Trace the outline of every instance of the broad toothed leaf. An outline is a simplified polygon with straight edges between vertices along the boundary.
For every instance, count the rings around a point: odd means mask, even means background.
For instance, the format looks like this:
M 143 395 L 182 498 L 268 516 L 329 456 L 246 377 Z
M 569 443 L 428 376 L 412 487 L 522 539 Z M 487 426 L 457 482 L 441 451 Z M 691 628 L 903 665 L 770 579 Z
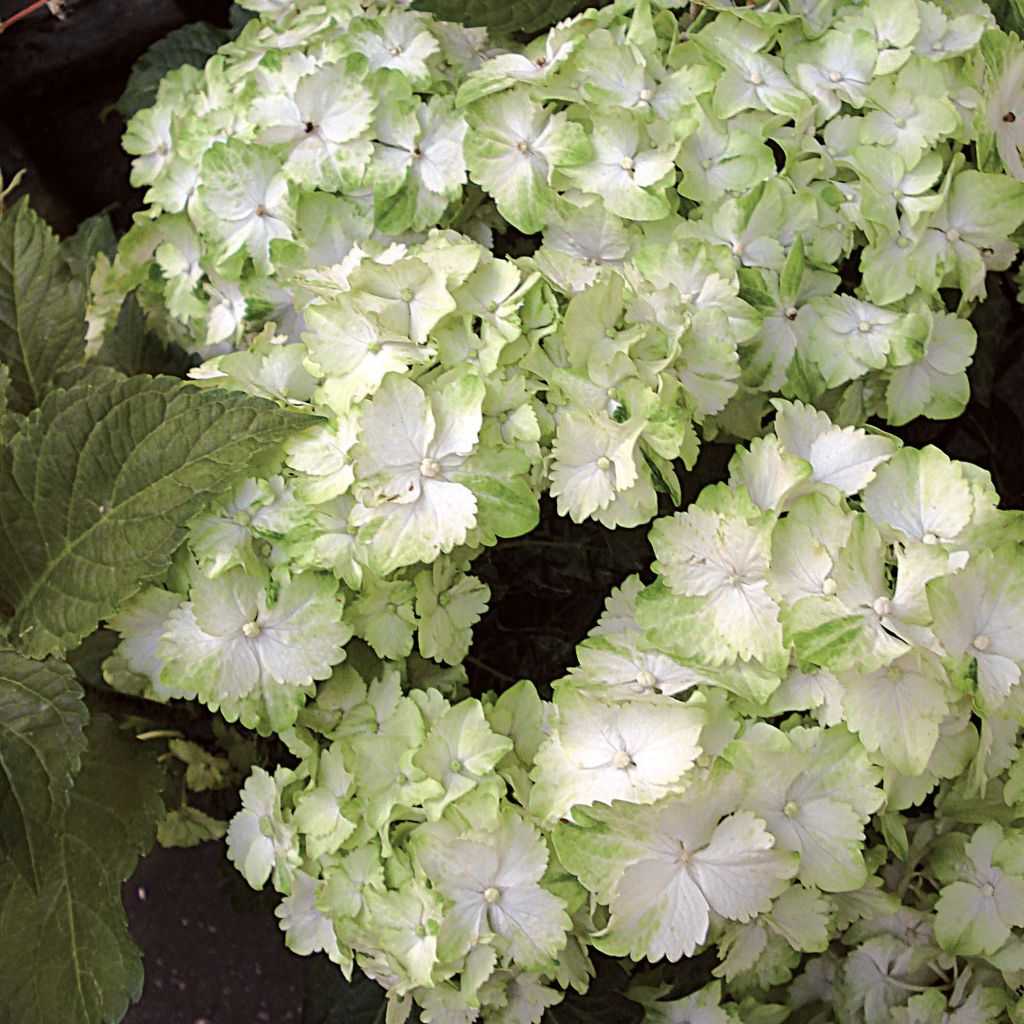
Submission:
M 27 655 L 39 657 L 67 650 L 109 616 L 144 583 L 161 576 L 184 534 L 183 524 L 213 496 L 251 469 L 258 458 L 315 420 L 282 411 L 265 400 L 184 388 L 174 378 L 142 376 L 95 386 L 85 384 L 51 395 L 0 455 L 0 539 L 11 553 L 0 586 L 0 595 L 14 609 L 10 634 Z
M 40 851 L 61 816 L 85 746 L 83 731 L 87 717 L 80 687 L 70 666 L 58 661 L 34 662 L 12 651 L 0 651 L 0 847 L 24 876 L 37 887 L 43 881 L 40 870 Z
M 73 276 L 64 259 L 58 240 L 46 223 L 33 211 L 26 201 L 22 201 L 4 215 L 0 223 L 0 358 L 11 370 L 12 402 L 15 411 L 26 411 L 38 405 L 59 374 L 81 362 L 84 354 L 85 330 L 85 301 L 83 284 Z

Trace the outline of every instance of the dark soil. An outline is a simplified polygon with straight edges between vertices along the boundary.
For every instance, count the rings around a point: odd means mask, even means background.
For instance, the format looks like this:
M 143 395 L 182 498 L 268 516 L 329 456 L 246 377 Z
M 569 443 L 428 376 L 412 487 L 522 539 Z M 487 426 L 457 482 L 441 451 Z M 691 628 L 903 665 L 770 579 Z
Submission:
M 223 843 L 208 843 L 192 849 L 165 850 L 158 847 L 142 861 L 123 891 L 132 936 L 144 952 L 145 984 L 142 1000 L 123 1019 L 128 1024 L 299 1024 L 306 961 L 287 951 L 269 903 L 237 892 L 246 885 L 225 858 Z M 245 911 L 237 908 L 240 897 L 252 905 Z

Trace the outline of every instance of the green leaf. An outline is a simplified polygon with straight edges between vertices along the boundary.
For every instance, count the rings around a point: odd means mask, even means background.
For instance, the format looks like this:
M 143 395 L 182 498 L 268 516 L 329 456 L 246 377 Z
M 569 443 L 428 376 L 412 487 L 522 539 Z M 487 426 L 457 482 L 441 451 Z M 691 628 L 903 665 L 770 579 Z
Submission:
M 81 688 L 68 664 L 53 660 L 35 662 L 12 651 L 0 650 L 0 849 L 35 889 L 43 882 L 39 856 L 66 808 L 71 782 L 78 771 L 85 742 L 83 731 L 88 717 Z
M 166 373 L 173 376 L 184 376 L 189 366 L 189 357 L 177 345 L 170 345 L 147 329 L 145 317 L 134 294 L 128 296 L 121 308 L 116 322 L 105 338 L 95 360 L 97 364 L 116 369 L 128 375 Z
M 224 42 L 231 38 L 232 33 L 203 22 L 195 22 L 174 30 L 151 46 L 135 63 L 123 94 L 111 109 L 118 111 L 127 119 L 134 115 L 137 111 L 154 103 L 160 82 L 167 73 L 185 65 L 202 67 Z
M 789 302 L 795 301 L 798 295 L 805 268 L 804 249 L 802 236 L 797 234 L 786 260 L 780 279 L 779 286 L 780 294 Z
M 44 886 L 37 894 L 9 864 L 0 865 L 0 977 L 3 981 L 0 1024 L 98 1024 L 118 1021 L 141 993 L 143 977 L 141 957 L 128 932 L 126 916 L 120 898 L 121 884 L 133 873 L 138 857 L 151 846 L 164 809 L 159 795 L 161 772 L 139 744 L 120 733 L 109 719 L 99 717 L 87 729 L 88 746 L 61 828 L 50 836 L 45 852 Z
M 179 847 L 193 847 L 208 841 L 215 841 L 223 838 L 227 829 L 227 824 L 188 804 L 169 812 L 158 825 L 157 838 L 160 845 L 166 848 Z
M 84 284 L 69 269 L 56 236 L 25 200 L 21 200 L 0 219 L 0 359 L 10 368 L 12 388 L 11 404 L 14 411 L 27 411 L 38 405 L 58 375 L 83 360 L 86 325 Z
M 73 277 L 87 286 L 91 277 L 96 257 L 99 253 L 105 254 L 109 260 L 113 260 L 116 252 L 117 240 L 112 222 L 105 212 L 86 219 L 80 224 L 75 234 L 66 239 L 62 244 L 64 258 Z
M 1024 0 L 989 0 L 988 5 L 991 9 L 1000 27 L 1005 30 L 1019 33 L 1024 31 Z
M 0 444 L 4 444 L 12 438 L 20 428 L 22 416 L 10 409 L 10 371 L 6 365 L 0 362 Z
M 587 7 L 588 3 L 577 0 L 470 0 L 466 3 L 455 0 L 417 0 L 412 5 L 414 9 L 430 12 L 441 20 L 457 22 L 469 27 L 486 27 L 491 33 L 500 34 L 519 32 L 531 34 L 538 33 L 559 21 Z
M 290 436 L 318 421 L 302 414 L 283 410 L 268 401 L 241 394 L 186 388 L 174 378 L 139 376 L 52 393 L 0 455 L 0 543 L 9 553 L 0 585 L 0 597 L 13 609 L 10 633 L 22 651 L 35 657 L 66 651 L 111 614 L 144 583 L 160 577 L 184 535 L 184 524 L 215 495 L 252 470 L 258 460 Z

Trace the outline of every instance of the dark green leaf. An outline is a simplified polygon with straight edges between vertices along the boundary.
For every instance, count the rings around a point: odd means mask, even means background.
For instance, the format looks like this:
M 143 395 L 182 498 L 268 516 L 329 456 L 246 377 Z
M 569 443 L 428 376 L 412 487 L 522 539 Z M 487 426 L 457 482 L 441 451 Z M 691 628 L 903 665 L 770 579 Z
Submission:
M 2 980 L 1 1024 L 99 1024 L 118 1021 L 141 993 L 143 976 L 140 953 L 128 934 L 127 921 L 120 897 L 121 884 L 133 873 L 138 857 L 150 848 L 164 810 L 159 794 L 161 773 L 140 744 L 120 733 L 109 719 L 100 717 L 86 729 L 89 746 L 71 794 L 61 830 L 53 832 L 45 850 L 45 884 L 37 894 L 8 863 L 0 867 L 0 976 Z
M 1019 33 L 1024 32 L 1024 0 L 989 0 L 989 5 L 1000 27 L 1007 31 Z
M 62 245 L 64 258 L 74 278 L 80 281 L 87 286 L 92 274 L 96 255 L 102 252 L 112 261 L 116 250 L 117 239 L 110 217 L 105 213 L 101 213 L 87 219 L 80 224 L 75 234 L 66 239 Z
M 184 523 L 209 500 L 249 471 L 264 455 L 316 420 L 244 394 L 186 388 L 176 378 L 140 376 L 51 393 L 0 455 L 0 545 L 10 553 L 0 583 L 0 596 L 12 608 L 11 634 L 22 651 L 36 657 L 64 651 L 82 639 L 144 583 L 162 575 L 184 534 Z
M 189 356 L 177 346 L 170 346 L 162 339 L 147 329 L 145 317 L 134 295 L 129 295 L 122 306 L 115 324 L 105 339 L 96 357 L 96 362 L 129 375 L 148 373 L 152 374 L 165 373 L 175 376 L 183 376 L 189 367 Z
M 23 417 L 10 408 L 11 399 L 10 388 L 10 371 L 6 365 L 0 362 L 0 444 L 4 444 L 14 436 L 20 428 Z
M 442 20 L 458 22 L 469 27 L 485 27 L 494 34 L 505 34 L 520 32 L 535 34 L 592 4 L 578 0 L 469 0 L 463 3 L 456 0 L 416 0 L 413 5 L 414 9 L 428 11 Z
M 134 65 L 124 92 L 112 109 L 117 110 L 126 118 L 133 116 L 137 111 L 154 103 L 160 81 L 168 72 L 186 65 L 202 67 L 224 42 L 231 38 L 231 33 L 204 22 L 194 22 L 173 31 L 150 47 Z
M 84 353 L 85 323 L 85 293 L 83 283 L 73 276 L 63 256 L 59 242 L 47 224 L 37 216 L 25 200 L 21 200 L 0 219 L 0 359 L 11 369 L 11 406 L 16 411 L 27 411 L 38 405 L 60 372 L 81 362 Z
M 94 359 L 76 364 L 65 369 L 56 376 L 53 382 L 53 390 L 66 390 L 87 384 L 92 387 L 96 387 L 106 384 L 112 384 L 125 379 L 126 375 L 115 369 L 111 366 L 103 364 Z
M 384 1021 L 386 1002 L 384 988 L 365 976 L 358 968 L 354 969 L 352 982 L 346 981 L 339 967 L 322 955 L 314 958 L 309 962 L 303 1002 L 301 1024 L 377 1024 Z
M 42 882 L 40 854 L 62 817 L 73 778 L 78 771 L 85 742 L 83 731 L 88 717 L 81 689 L 70 666 L 57 660 L 33 661 L 10 650 L 0 650 L 0 849 L 36 889 Z

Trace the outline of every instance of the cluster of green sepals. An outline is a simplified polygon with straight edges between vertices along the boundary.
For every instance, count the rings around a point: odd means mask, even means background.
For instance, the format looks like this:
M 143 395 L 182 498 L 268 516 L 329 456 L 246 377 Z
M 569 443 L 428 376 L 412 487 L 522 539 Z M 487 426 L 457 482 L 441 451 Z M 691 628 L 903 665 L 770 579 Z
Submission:
M 687 511 L 656 521 L 651 532 L 657 580 L 646 588 L 633 576 L 611 595 L 599 623 L 578 649 L 579 662 L 546 703 L 527 680 L 498 696 L 463 698 L 459 674 L 431 675 L 421 662 L 384 659 L 359 642 L 282 734 L 299 767 L 253 771 L 228 834 L 229 854 L 253 886 L 272 882 L 285 897 L 278 911 L 290 947 L 303 954 L 324 950 L 346 970 L 355 962 L 387 988 L 395 1020 L 416 1000 L 426 1020 L 534 1021 L 570 987 L 585 991 L 591 971 L 587 946 L 624 958 L 675 961 L 709 947 L 717 952 L 716 982 L 666 1006 L 655 974 L 633 991 L 655 1021 L 684 1020 L 694 1006 L 718 1013 L 708 1020 L 942 1020 L 999 1020 L 1024 977 L 1024 799 L 1016 743 L 1020 722 L 1024 572 L 1021 516 L 1001 511 L 986 473 L 929 449 L 904 448 L 885 435 L 841 427 L 807 406 L 779 401 L 775 432 L 736 451 L 728 483 L 708 487 Z M 288 665 L 300 665 L 330 639 L 325 601 L 289 636 Z M 245 637 L 244 626 L 231 635 L 237 666 L 262 637 Z M 487 598 L 469 583 L 461 597 L 470 623 Z M 409 615 L 386 636 L 413 635 L 412 588 L 403 582 Z M 174 625 L 157 650 L 173 653 Z M 158 678 L 177 680 L 173 657 Z M 292 589 L 311 576 L 280 576 Z
M 75 533 L 34 541 L 11 591 L 13 637 L 32 656 L 60 654 L 104 617 L 123 639 L 102 670 L 108 687 L 160 701 L 187 697 L 287 745 L 294 766 L 252 770 L 227 833 L 229 855 L 254 888 L 273 882 L 289 947 L 360 969 L 387 989 L 389 1024 L 418 1013 L 427 1024 L 532 1024 L 595 973 L 588 949 L 653 965 L 630 990 L 652 1024 L 813 1021 L 914 1024 L 1024 1020 L 1024 774 L 1017 759 L 1024 657 L 1024 523 L 1002 510 L 987 473 L 860 424 L 954 417 L 964 409 L 975 332 L 966 318 L 986 292 L 986 273 L 1011 267 L 1024 214 L 1024 48 L 975 0 L 706 4 L 694 22 L 670 3 L 622 2 L 574 17 L 524 46 L 393 5 L 251 0 L 258 14 L 204 66 L 171 71 L 125 135 L 148 206 L 112 257 L 96 256 L 89 316 L 91 347 L 99 352 L 130 293 L 154 333 L 203 355 L 190 392 L 116 377 L 55 394 L 12 443 L 10 523 L 38 515 L 40 451 L 87 401 L 93 420 L 122 415 L 144 451 L 161 448 L 126 410 L 144 393 L 166 438 L 186 414 L 257 416 L 284 446 L 234 458 L 250 475 L 193 515 L 216 481 L 194 482 L 188 513 L 171 489 L 164 539 L 185 537 L 169 565 L 159 543 L 105 603 L 87 600 L 93 562 L 118 577 L 102 527 L 90 523 L 81 560 Z M 526 679 L 503 693 L 469 698 L 465 657 L 491 594 L 471 566 L 484 549 L 533 529 L 544 493 L 573 521 L 629 528 L 655 519 L 660 493 L 680 505 L 679 467 L 692 468 L 703 437 L 754 438 L 734 454 L 727 483 L 706 488 L 689 510 L 654 521 L 655 582 L 626 579 L 547 702 Z M 707 951 L 715 980 L 682 998 L 660 966 Z M 539 236 L 531 255 L 501 259 L 490 250 L 509 229 Z M 221 828 L 184 806 L 168 839 Z M 74 571 L 77 603 L 50 605 L 57 579 Z M 65 532 L 109 513 L 70 505 Z

